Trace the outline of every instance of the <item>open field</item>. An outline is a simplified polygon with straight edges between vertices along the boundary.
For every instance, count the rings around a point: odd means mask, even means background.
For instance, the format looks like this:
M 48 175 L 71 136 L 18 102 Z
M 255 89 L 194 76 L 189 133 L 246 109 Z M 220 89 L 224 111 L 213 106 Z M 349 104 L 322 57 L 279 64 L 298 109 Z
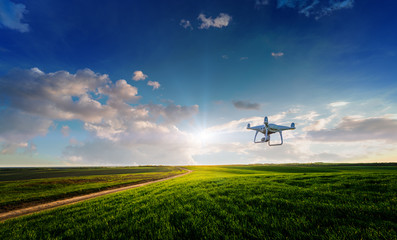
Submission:
M 364 165 L 352 166 L 346 165 L 342 166 L 332 165 L 264 166 L 208 166 L 188 167 L 195 172 L 182 177 L 106 196 L 80 203 L 6 221 L 0 224 L 0 239 L 45 239 L 49 238 L 68 239 L 176 239 L 341 239 L 397 239 L 397 169 L 395 165 L 386 166 Z
M 176 167 L 161 167 L 140 167 L 106 168 L 7 168 L 0 169 L 0 212 L 3 212 L 33 205 L 84 194 L 100 191 L 106 189 L 141 183 L 159 179 L 183 173 L 186 170 Z

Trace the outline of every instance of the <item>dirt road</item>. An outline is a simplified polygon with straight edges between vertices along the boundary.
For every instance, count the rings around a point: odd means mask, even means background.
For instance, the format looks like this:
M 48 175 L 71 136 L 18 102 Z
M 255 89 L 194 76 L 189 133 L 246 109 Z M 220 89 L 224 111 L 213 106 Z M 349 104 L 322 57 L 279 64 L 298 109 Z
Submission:
M 105 195 L 122 191 L 143 186 L 154 183 L 168 180 L 174 178 L 183 176 L 193 172 L 189 169 L 188 172 L 170 177 L 152 181 L 143 183 L 114 189 L 106 190 L 94 193 L 89 194 L 60 200 L 52 202 L 37 205 L 21 209 L 14 210 L 0 214 L 0 221 L 2 221 L 24 215 L 30 214 L 49 209 L 54 208 L 61 206 L 77 203 L 86 200 Z

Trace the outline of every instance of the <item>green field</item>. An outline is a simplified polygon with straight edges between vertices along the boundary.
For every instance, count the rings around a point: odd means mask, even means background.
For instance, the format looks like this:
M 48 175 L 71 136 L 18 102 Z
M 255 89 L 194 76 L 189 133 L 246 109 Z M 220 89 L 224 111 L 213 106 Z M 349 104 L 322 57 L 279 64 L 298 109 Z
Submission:
M 395 165 L 359 165 L 355 166 L 345 165 L 293 165 L 263 166 L 206 166 L 190 167 L 194 172 L 186 176 L 149 185 L 135 189 L 109 195 L 88 201 L 6 221 L 0 224 L 0 239 L 182 239 L 397 239 L 397 169 Z
M 0 213 L 11 210 L 60 199 L 95 192 L 106 189 L 141 183 L 168 177 L 186 172 L 182 168 L 176 167 L 171 167 L 160 166 L 156 167 L 128 167 L 106 168 L 102 167 L 92 168 L 4 168 L 0 169 Z

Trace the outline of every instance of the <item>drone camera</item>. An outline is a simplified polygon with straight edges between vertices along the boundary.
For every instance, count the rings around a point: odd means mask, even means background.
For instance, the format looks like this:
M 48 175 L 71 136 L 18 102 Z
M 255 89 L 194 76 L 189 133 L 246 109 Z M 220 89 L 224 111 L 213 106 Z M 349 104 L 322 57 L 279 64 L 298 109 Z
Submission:
M 270 141 L 270 136 L 265 137 L 267 136 L 263 137 L 261 140 L 261 142 L 266 142 Z

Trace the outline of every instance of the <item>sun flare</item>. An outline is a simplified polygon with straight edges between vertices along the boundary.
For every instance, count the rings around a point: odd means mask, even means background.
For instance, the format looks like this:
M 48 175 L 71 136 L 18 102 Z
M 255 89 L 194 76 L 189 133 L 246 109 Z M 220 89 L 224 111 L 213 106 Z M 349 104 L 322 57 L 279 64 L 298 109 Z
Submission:
M 203 131 L 199 131 L 197 135 L 198 139 L 201 143 L 206 143 L 211 142 L 214 138 L 213 139 L 213 134 L 207 130 L 201 130 Z

